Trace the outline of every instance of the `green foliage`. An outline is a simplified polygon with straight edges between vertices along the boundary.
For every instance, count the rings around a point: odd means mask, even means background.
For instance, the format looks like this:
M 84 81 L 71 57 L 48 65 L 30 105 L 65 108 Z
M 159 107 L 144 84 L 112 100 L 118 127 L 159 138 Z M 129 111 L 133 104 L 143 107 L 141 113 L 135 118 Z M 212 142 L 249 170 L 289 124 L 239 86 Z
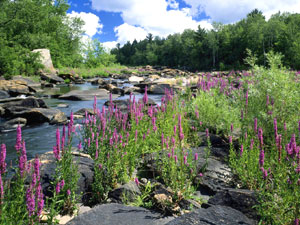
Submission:
M 259 65 L 266 65 L 268 60 L 266 53 L 272 50 L 276 53 L 282 53 L 285 57 L 282 62 L 289 67 L 300 70 L 300 14 L 275 13 L 267 22 L 261 11 L 255 9 L 247 15 L 247 17 L 233 24 L 224 25 L 219 23 L 214 22 L 212 30 L 205 30 L 199 26 L 197 31 L 187 29 L 183 33 L 170 35 L 166 38 L 154 37 L 149 38 L 139 41 L 127 42 L 123 47 L 118 46 L 110 52 L 115 55 L 118 62 L 124 65 L 138 66 L 143 65 L 156 65 L 172 67 L 182 67 L 187 69 L 207 71 L 216 69 L 220 70 L 229 69 L 244 69 L 248 67 L 249 63 L 242 60 L 247 56 L 247 48 L 251 51 L 256 58 L 255 62 Z M 252 60 L 251 65 L 254 65 Z
M 79 18 L 71 19 L 67 16 L 66 12 L 69 7 L 66 1 L 62 0 L 53 1 L 43 0 L 21 0 L 11 1 L 5 0 L 1 2 L 0 25 L 0 75 L 9 78 L 13 75 L 33 75 L 41 66 L 36 60 L 38 55 L 30 52 L 34 49 L 45 48 L 50 49 L 53 62 L 55 67 L 66 66 L 70 66 L 75 67 L 82 63 L 82 57 L 80 53 L 80 39 L 82 22 Z

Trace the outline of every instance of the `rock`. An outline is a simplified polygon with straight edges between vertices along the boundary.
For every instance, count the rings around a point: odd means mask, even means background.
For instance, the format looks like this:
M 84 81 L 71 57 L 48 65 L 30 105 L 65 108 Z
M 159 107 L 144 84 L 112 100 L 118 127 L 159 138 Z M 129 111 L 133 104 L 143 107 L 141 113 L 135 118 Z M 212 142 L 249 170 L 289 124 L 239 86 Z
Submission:
M 5 91 L 1 90 L 0 91 L 0 99 L 10 98 L 9 97 L 10 95 Z
M 20 75 L 16 76 L 14 76 L 13 75 L 12 80 L 19 80 L 25 82 L 26 82 L 27 86 L 29 87 L 36 88 L 41 86 L 41 84 L 37 82 L 36 82 L 31 79 L 27 77 L 24 77 Z
M 2 117 L 5 113 L 5 109 L 4 108 L 0 106 L 0 117 Z
M 93 100 L 94 98 L 94 96 L 96 96 L 98 100 L 109 99 L 109 93 L 107 90 L 103 89 L 97 89 L 93 90 L 74 90 L 69 92 L 65 94 L 60 96 L 59 99 L 73 100 L 77 101 L 84 100 Z M 111 96 L 114 98 L 119 97 L 116 95 Z
M 148 101 L 146 105 L 148 106 L 152 106 L 150 105 L 155 106 L 158 104 L 153 100 L 154 99 L 149 98 L 148 97 Z M 143 100 L 144 99 L 139 99 L 138 103 L 139 102 L 140 104 Z
M 77 194 L 83 193 L 81 201 L 85 204 L 87 204 L 89 200 L 89 194 L 87 194 L 91 192 L 91 186 L 93 181 L 94 173 L 94 162 L 88 155 L 79 153 L 77 152 L 73 152 L 73 159 L 75 163 L 78 167 L 79 179 L 77 185 L 78 187 Z M 50 198 L 52 195 L 51 183 L 54 179 L 55 171 L 56 166 L 55 161 L 56 160 L 52 152 L 48 152 L 39 156 L 41 164 L 41 169 L 40 167 L 41 175 L 41 184 L 43 189 L 43 193 Z
M 124 89 L 124 93 L 125 95 L 129 95 L 131 93 L 137 92 L 141 92 L 141 89 L 138 87 L 125 87 Z
M 190 213 L 188 213 L 176 218 L 168 223 L 166 224 L 169 225 L 253 225 L 256 223 L 245 216 L 245 215 L 241 213 L 241 212 L 229 207 L 223 206 L 214 206 L 206 209 L 201 208 L 194 211 Z
M 254 191 L 252 191 L 244 189 L 227 189 L 219 192 L 216 195 L 209 199 L 208 203 L 213 205 L 217 205 L 228 206 L 240 211 L 246 215 L 248 217 L 252 219 L 258 220 L 259 218 L 257 213 L 253 207 L 258 204 Z
M 210 133 L 209 136 L 211 145 L 214 147 L 227 147 L 228 149 L 228 144 L 225 139 L 224 139 L 221 137 L 217 135 L 213 134 Z M 202 141 L 201 145 L 207 145 L 207 141 L 206 134 L 205 132 L 199 132 L 199 134 L 198 134 L 201 141 Z
M 171 89 L 171 86 L 168 84 L 152 84 L 149 89 L 149 91 L 148 89 L 149 93 L 156 94 L 163 94 L 165 93 L 165 89 Z
M 68 120 L 67 122 L 67 118 L 64 112 L 58 111 L 60 112 L 55 113 L 51 120 L 50 119 L 49 124 L 53 125 L 54 124 L 67 124 Z
M 155 80 L 162 78 L 158 75 L 149 75 L 149 78 Z
M 19 124 L 22 128 L 23 127 L 26 125 L 27 121 L 25 118 L 23 118 L 17 117 L 19 118 L 12 119 L 6 122 L 2 125 L 0 129 L 3 131 L 4 130 L 15 130 Z
M 134 201 L 138 195 L 141 195 L 139 188 L 134 181 L 129 181 L 129 182 L 113 190 L 108 193 L 108 197 L 112 200 L 112 202 L 118 203 L 122 203 L 124 199 L 123 199 L 125 195 L 125 198 L 130 201 Z
M 57 72 L 56 71 L 54 68 L 51 57 L 50 52 L 50 50 L 48 49 L 36 49 L 31 52 L 38 53 L 40 54 L 39 60 L 40 59 L 42 65 L 44 65 L 45 69 L 49 70 L 53 73 Z
M 129 82 L 132 82 L 130 83 L 135 82 L 139 83 L 145 80 L 143 79 L 145 78 L 141 77 L 135 76 L 131 76 L 128 78 Z
M 111 204 L 98 205 L 91 210 L 76 217 L 67 224 L 70 225 L 83 225 L 81 224 L 90 225 L 129 225 L 127 224 L 134 225 L 161 225 L 165 224 L 173 219 L 173 217 L 167 217 L 163 218 L 160 213 L 153 212 L 144 208 L 138 207 L 127 206 L 113 203 Z
M 57 107 L 60 108 L 68 108 L 70 106 L 67 104 L 58 104 Z
M 41 71 L 40 74 L 41 79 L 49 82 L 50 83 L 55 84 L 60 83 L 64 83 L 64 80 L 55 74 L 51 73 L 48 73 Z
M 97 79 L 92 79 L 91 82 L 92 85 L 102 85 L 107 82 L 103 79 L 101 78 L 95 78 Z
M 89 115 L 95 115 L 95 113 L 93 109 L 91 108 L 82 108 L 80 109 L 73 114 L 74 116 L 75 117 L 80 118 L 84 118 L 87 111 L 88 116 Z
M 67 118 L 64 113 L 57 109 L 41 108 L 34 108 L 19 106 L 12 106 L 5 109 L 5 116 L 8 117 L 12 118 L 21 117 L 27 119 L 27 123 L 30 124 L 34 124 L 48 122 L 51 124 L 63 124 L 67 123 Z
M 10 96 L 15 97 L 19 95 L 25 94 L 23 95 L 28 95 L 31 93 L 28 87 L 26 82 L 18 80 L 0 80 L 0 90 L 3 91 L 7 92 Z
M 54 88 L 55 86 L 55 84 L 51 83 L 42 83 L 42 87 L 45 88 Z
M 3 105 L 3 108 L 6 108 L 12 106 L 17 106 L 29 108 L 48 108 L 48 107 L 43 99 L 32 97 L 27 97 L 29 98 L 22 99 L 18 101 L 10 102 L 7 103 Z
M 65 74 L 60 73 L 60 74 L 57 75 L 65 80 L 68 79 L 72 82 L 76 82 L 74 83 L 79 84 L 85 83 L 84 79 L 81 78 L 78 74 L 72 73 L 63 73 Z
M 118 100 L 113 100 L 112 102 L 115 108 L 116 105 L 118 109 L 119 109 L 124 113 L 128 113 L 130 105 L 129 99 L 122 99 Z M 110 101 L 106 101 L 104 104 L 104 105 L 108 106 L 110 105 Z
M 203 177 L 196 178 L 199 182 L 198 191 L 205 195 L 212 195 L 223 189 L 230 188 L 234 187 L 233 180 L 233 175 L 228 165 L 224 162 L 216 159 L 211 156 L 206 160 L 205 155 L 206 155 L 205 148 L 206 147 L 199 147 L 201 148 L 196 148 L 192 149 L 192 154 L 198 153 L 198 157 L 199 157 L 197 164 L 197 168 L 199 172 L 204 170 Z
M 124 96 L 125 92 L 122 88 L 116 87 L 112 89 L 111 92 L 113 94 L 117 94 L 123 96 Z

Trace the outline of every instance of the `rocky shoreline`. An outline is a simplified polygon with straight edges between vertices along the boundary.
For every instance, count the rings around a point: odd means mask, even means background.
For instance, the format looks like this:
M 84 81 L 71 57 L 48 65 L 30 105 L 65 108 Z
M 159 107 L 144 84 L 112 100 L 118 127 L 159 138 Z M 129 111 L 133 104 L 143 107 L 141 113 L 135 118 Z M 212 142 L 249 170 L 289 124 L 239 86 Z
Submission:
M 78 194 L 82 193 L 77 217 L 64 216 L 59 218 L 61 224 L 168 224 L 172 225 L 180 224 L 256 224 L 259 218 L 253 207 L 258 203 L 253 191 L 237 188 L 237 182 L 226 162 L 228 155 L 228 141 L 218 136 L 210 135 L 212 148 L 210 157 L 206 160 L 204 159 L 206 143 L 202 133 L 198 133 L 199 139 L 203 139 L 200 146 L 192 150 L 197 153 L 200 159 L 197 168 L 206 167 L 206 172 L 200 178 L 201 182 L 195 193 L 195 200 L 188 200 L 182 199 L 174 205 L 165 203 L 172 200 L 172 192 L 162 184 L 149 175 L 142 178 L 140 186 L 132 181 L 126 184 L 120 185 L 109 193 L 108 203 L 94 206 L 89 201 L 94 173 L 94 160 L 88 155 L 73 151 L 74 160 L 78 166 L 80 177 L 78 181 Z M 1 130 L 13 129 L 19 124 L 23 126 L 47 122 L 51 124 L 65 124 L 69 121 L 66 114 L 57 109 L 49 108 L 43 99 L 36 96 L 43 95 L 42 88 L 47 86 L 54 87 L 62 83 L 67 79 L 71 80 L 74 84 L 88 82 L 100 88 L 91 91 L 79 90 L 71 91 L 65 94 L 54 96 L 57 98 L 78 101 L 92 100 L 95 96 L 99 99 L 108 99 L 111 92 L 114 99 L 120 96 L 144 92 L 146 85 L 150 94 L 163 94 L 166 89 L 180 90 L 188 84 L 196 84 L 200 74 L 189 73 L 184 71 L 161 68 L 144 67 L 141 74 L 125 74 L 121 75 L 111 74 L 109 78 L 93 78 L 85 81 L 75 75 L 69 74 L 62 74 L 58 76 L 54 74 L 41 74 L 41 78 L 47 82 L 37 83 L 16 76 L 12 81 L 0 80 L 0 116 L 8 120 L 2 125 Z M 42 164 L 41 171 L 41 183 L 45 196 L 51 197 L 51 182 L 55 173 L 55 159 L 52 152 L 43 154 L 39 157 Z M 124 195 L 131 200 L 141 194 L 140 187 L 149 183 L 154 187 L 150 195 L 155 205 L 151 210 L 139 207 L 127 206 L 122 204 Z M 142 164 L 145 165 L 146 174 L 156 174 L 154 157 L 150 155 L 144 159 Z M 114 104 L 124 112 L 128 109 L 128 100 L 114 100 Z M 82 109 L 81 111 L 74 113 L 75 118 L 82 118 L 88 109 Z M 91 110 L 88 114 L 94 114 Z M 154 100 L 151 104 L 155 105 Z M 214 74 L 218 76 L 222 74 Z

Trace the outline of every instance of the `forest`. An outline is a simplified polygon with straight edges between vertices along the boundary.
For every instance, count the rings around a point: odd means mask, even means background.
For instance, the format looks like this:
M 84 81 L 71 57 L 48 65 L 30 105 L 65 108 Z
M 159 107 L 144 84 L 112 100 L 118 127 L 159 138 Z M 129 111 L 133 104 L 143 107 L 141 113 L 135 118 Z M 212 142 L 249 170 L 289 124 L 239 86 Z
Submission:
M 155 37 L 150 33 L 143 41 L 139 41 L 128 42 L 123 46 L 118 45 L 111 53 L 116 55 L 117 61 L 122 64 L 131 66 L 146 65 L 158 65 L 172 67 L 178 67 L 194 71 L 197 70 L 205 71 L 218 70 L 241 70 L 247 68 L 243 60 L 247 55 L 246 49 L 250 49 L 258 58 L 258 65 L 266 65 L 266 53 L 272 50 L 277 53 L 284 55 L 283 64 L 292 69 L 300 69 L 300 14 L 279 13 L 275 14 L 267 21 L 260 10 L 255 9 L 247 15 L 247 17 L 233 24 L 223 24 L 215 22 L 212 24 L 213 30 L 206 30 L 200 27 L 195 31 L 189 29 L 180 34 L 178 33 L 170 35 L 167 38 Z
M 122 46 L 118 44 L 109 54 L 97 39 L 92 40 L 88 43 L 83 43 L 81 38 L 83 33 L 82 27 L 85 23 L 79 18 L 71 18 L 66 15 L 69 5 L 65 0 L 59 0 L 52 3 L 47 0 L 18 0 L 14 1 L 0 0 L 0 75 L 8 78 L 13 75 L 21 74 L 28 75 L 34 74 L 41 65 L 36 61 L 37 55 L 30 52 L 34 49 L 41 48 L 50 49 L 54 66 L 58 68 L 70 67 L 75 68 L 95 68 L 101 66 L 109 66 L 117 62 L 123 65 L 131 66 L 154 65 L 181 68 L 193 71 L 199 70 L 203 71 L 218 70 L 240 70 L 248 68 L 243 60 L 246 56 L 248 49 L 257 56 L 259 65 L 266 65 L 266 53 L 272 50 L 283 55 L 283 64 L 292 69 L 300 70 L 300 14 L 275 13 L 268 21 L 257 8 L 251 12 L 243 19 L 233 24 L 224 24 L 213 22 L 211 31 L 200 27 L 196 31 L 188 29 L 181 33 L 172 34 L 165 38 L 154 36 L 150 33 L 144 40 L 129 42 Z

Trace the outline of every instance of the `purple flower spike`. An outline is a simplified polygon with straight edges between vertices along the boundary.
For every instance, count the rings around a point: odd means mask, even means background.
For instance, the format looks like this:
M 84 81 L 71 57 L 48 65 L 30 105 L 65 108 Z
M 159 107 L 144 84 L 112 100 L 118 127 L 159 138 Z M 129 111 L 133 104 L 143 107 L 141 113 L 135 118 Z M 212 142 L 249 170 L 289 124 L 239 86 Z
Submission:
M 255 118 L 254 121 L 254 130 L 256 134 L 257 132 L 257 118 Z
M 148 102 L 147 87 L 147 85 L 145 88 L 145 93 L 143 97 L 143 100 L 144 104 L 147 104 Z
M 198 159 L 198 153 L 195 153 L 194 158 L 195 161 L 199 160 Z
M 60 183 L 59 181 L 56 185 L 56 194 L 59 194 L 60 192 Z
M 259 164 L 262 168 L 264 164 L 264 150 L 262 150 L 260 151 L 259 160 Z
M 3 144 L 1 145 L 0 160 L 0 175 L 5 173 L 6 171 L 6 165 L 7 165 L 5 161 L 6 157 L 6 148 L 5 144 Z
M 15 148 L 16 150 L 19 154 L 19 152 L 22 147 L 22 142 L 21 144 L 22 138 L 21 126 L 19 125 L 18 124 L 17 131 L 16 143 Z
M 135 182 L 138 187 L 140 184 L 139 180 L 137 179 L 139 178 L 135 178 Z
M 30 186 L 27 190 L 26 195 L 26 203 L 28 212 L 30 217 L 34 214 L 35 208 L 35 196 L 33 195 L 31 187 Z
M 241 157 L 243 155 L 243 151 L 244 151 L 243 145 L 241 145 L 240 154 Z
M 206 130 L 206 137 L 209 138 L 209 131 L 207 127 Z
M 4 197 L 4 191 L 2 177 L 0 172 L 0 206 L 2 204 L 2 200 Z

